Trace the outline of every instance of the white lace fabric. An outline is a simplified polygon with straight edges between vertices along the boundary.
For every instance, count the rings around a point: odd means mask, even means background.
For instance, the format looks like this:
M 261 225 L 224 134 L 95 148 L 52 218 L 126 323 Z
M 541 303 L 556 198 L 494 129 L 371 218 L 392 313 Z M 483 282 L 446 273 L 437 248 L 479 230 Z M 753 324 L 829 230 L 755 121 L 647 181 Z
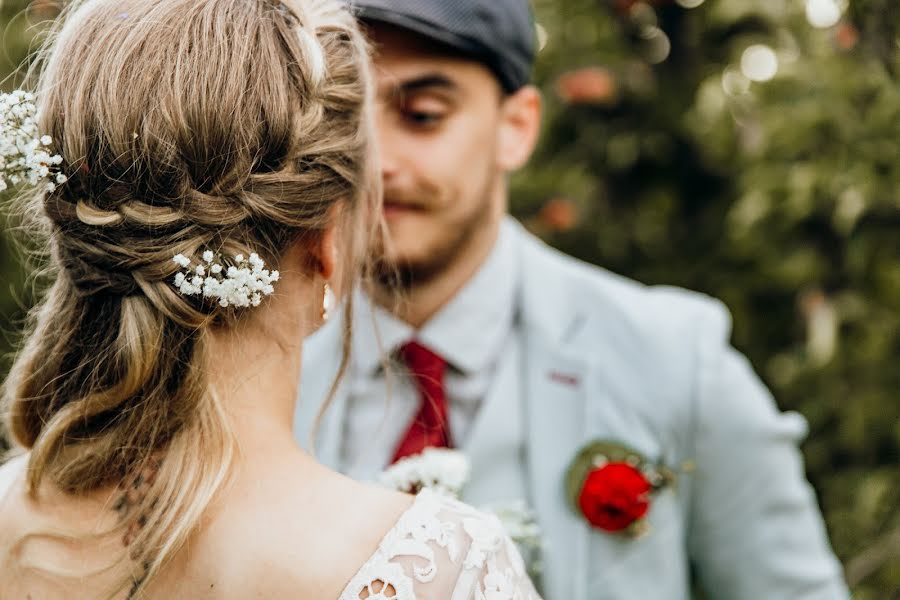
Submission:
M 505 533 L 498 519 L 480 512 L 464 504 L 426 489 L 419 493 L 412 505 L 383 539 L 373 556 L 361 568 L 346 587 L 338 600 L 541 600 L 526 573 L 525 566 L 515 546 Z

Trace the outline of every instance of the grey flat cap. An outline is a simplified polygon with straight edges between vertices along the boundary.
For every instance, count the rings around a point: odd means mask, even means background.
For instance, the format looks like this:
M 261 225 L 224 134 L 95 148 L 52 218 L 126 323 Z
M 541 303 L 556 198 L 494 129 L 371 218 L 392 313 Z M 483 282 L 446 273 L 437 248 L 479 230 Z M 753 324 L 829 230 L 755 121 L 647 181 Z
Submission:
M 488 66 L 495 73 L 506 92 L 514 92 L 529 82 L 535 55 L 535 32 L 532 11 L 528 0 L 350 0 L 356 16 L 364 21 L 385 23 L 406 29 L 442 43 Z

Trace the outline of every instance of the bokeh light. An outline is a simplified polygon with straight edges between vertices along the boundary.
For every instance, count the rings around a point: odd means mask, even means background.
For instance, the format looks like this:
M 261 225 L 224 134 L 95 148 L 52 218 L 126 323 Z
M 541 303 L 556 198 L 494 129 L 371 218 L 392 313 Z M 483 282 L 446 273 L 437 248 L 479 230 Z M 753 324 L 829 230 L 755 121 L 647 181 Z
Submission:
M 741 57 L 741 72 L 749 79 L 753 81 L 762 82 L 770 80 L 777 74 L 778 68 L 778 60 L 775 52 L 768 46 L 761 44 L 755 44 L 746 48 Z
M 808 21 L 813 27 L 822 28 L 828 28 L 837 24 L 841 17 L 842 13 L 842 6 L 838 0 L 806 0 L 806 16 Z
M 739 96 L 748 92 L 751 84 L 750 80 L 744 75 L 736 69 L 729 67 L 722 73 L 722 88 L 728 96 Z
M 538 48 L 538 52 L 542 51 L 546 46 L 549 40 L 549 34 L 546 28 L 541 23 L 536 23 L 535 30 Z
M 641 37 L 645 42 L 645 54 L 646 60 L 652 64 L 659 64 L 667 59 L 671 51 L 671 42 L 668 36 L 659 28 L 655 26 L 648 26 L 641 30 Z

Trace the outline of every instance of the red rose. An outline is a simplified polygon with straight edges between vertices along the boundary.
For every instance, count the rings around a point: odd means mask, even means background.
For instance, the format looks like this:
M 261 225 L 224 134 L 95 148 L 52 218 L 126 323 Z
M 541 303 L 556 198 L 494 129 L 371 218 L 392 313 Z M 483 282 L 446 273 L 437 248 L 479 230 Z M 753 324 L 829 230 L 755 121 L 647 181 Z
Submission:
M 652 485 L 643 474 L 633 466 L 620 462 L 612 462 L 590 472 L 587 476 L 578 499 L 579 507 L 587 519 L 594 527 L 611 532 L 621 531 L 626 529 L 647 513 L 649 506 L 649 494 Z

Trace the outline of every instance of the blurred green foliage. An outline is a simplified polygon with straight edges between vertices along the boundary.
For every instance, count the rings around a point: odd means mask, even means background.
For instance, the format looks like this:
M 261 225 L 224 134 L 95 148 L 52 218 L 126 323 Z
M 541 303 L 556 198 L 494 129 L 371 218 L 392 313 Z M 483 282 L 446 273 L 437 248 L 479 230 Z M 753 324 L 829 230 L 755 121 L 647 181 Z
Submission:
M 809 476 L 818 492 L 835 549 L 845 563 L 857 599 L 900 598 L 900 232 L 900 12 L 891 0 L 854 1 L 833 26 L 813 28 L 803 0 L 654 0 L 536 0 L 537 17 L 546 34 L 536 76 L 544 92 L 547 114 L 543 142 L 530 167 L 515 180 L 512 210 L 552 244 L 573 255 L 647 283 L 679 285 L 708 293 L 725 301 L 734 315 L 734 344 L 747 354 L 784 409 L 797 410 L 809 419 L 812 432 L 804 447 Z M 757 44 L 778 65 L 774 77 L 759 60 Z
M 566 252 L 647 283 L 682 285 L 723 299 L 735 315 L 734 344 L 748 356 L 785 409 L 799 410 L 811 422 L 811 435 L 804 447 L 810 478 L 818 492 L 835 549 L 844 562 L 857 599 L 900 598 L 900 200 L 900 13 L 892 0 L 856 0 L 845 6 L 839 22 L 824 28 L 812 27 L 802 0 L 534 0 L 543 43 L 535 78 L 544 91 L 547 113 L 543 141 L 530 167 L 515 178 L 512 209 L 529 227 Z M 0 238 L 0 375 L 5 371 L 24 313 L 33 300 L 20 259 L 12 250 L 10 228 L 4 225 Z M 46 0 L 5 0 L 0 11 L 4 35 L 0 71 L 10 73 L 25 60 L 43 29 L 39 22 L 56 14 L 56 4 Z M 7 77 L 2 89 L 14 89 L 16 77 Z M 763 44 L 755 57 L 745 49 Z M 771 76 L 771 56 L 778 70 Z

